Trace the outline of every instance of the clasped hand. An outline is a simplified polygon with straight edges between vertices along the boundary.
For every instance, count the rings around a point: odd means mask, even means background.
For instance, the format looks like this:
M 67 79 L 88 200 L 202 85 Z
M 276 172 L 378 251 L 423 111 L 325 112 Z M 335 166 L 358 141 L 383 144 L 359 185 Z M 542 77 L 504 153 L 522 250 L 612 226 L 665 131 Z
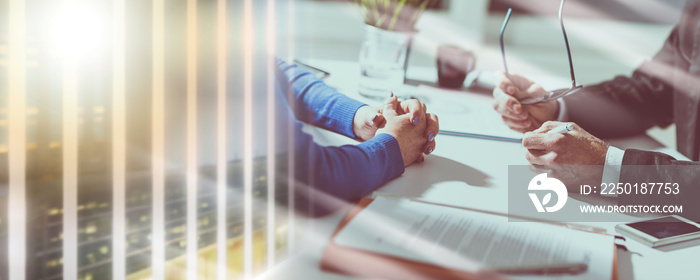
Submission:
M 363 141 L 369 140 L 377 134 L 386 133 L 393 136 L 398 142 L 404 162 L 404 166 L 408 166 L 417 161 L 423 161 L 423 154 L 429 154 L 435 151 L 436 146 L 435 137 L 438 133 L 439 129 L 438 117 L 433 114 L 427 113 L 427 108 L 425 104 L 415 99 L 406 100 L 399 102 L 397 97 L 391 94 L 382 107 L 363 106 L 356 113 L 354 118 L 353 131 L 358 138 Z

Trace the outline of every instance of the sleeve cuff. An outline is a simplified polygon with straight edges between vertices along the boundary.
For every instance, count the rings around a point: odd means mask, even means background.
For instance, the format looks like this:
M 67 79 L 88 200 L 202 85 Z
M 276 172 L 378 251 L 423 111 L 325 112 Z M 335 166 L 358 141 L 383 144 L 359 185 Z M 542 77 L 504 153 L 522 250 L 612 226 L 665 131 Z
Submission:
M 334 109 L 339 117 L 338 120 L 338 128 L 337 132 L 351 138 L 357 138 L 353 130 L 354 118 L 359 108 L 364 106 L 368 104 L 366 104 L 345 96 L 343 95 L 334 105 Z
M 405 169 L 401 152 L 400 147 L 396 138 L 389 134 L 382 133 L 359 145 L 377 145 L 380 147 L 376 150 L 384 154 L 382 156 L 386 162 L 383 176 L 385 182 L 396 177 L 404 173 Z
M 556 101 L 559 103 L 559 113 L 557 119 L 560 122 L 568 122 L 569 118 L 568 113 L 566 109 L 565 101 L 561 98 Z
M 618 148 L 610 146 L 607 151 L 604 165 L 602 182 L 608 184 L 618 184 L 621 171 L 622 162 L 624 155 L 624 151 Z M 617 197 L 616 193 L 609 195 L 605 195 L 603 196 Z

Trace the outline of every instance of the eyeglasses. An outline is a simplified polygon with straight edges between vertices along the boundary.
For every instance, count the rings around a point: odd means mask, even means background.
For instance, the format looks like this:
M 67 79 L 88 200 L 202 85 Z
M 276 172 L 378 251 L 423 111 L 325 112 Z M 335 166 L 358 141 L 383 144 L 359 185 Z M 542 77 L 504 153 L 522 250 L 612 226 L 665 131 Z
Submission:
M 576 92 L 584 87 L 576 84 L 575 76 L 572 59 L 567 36 L 564 25 L 562 14 L 565 0 L 561 0 L 559 11 L 559 21 L 563 35 L 566 47 L 572 83 L 572 87 L 568 89 L 562 89 L 553 91 L 548 94 L 549 95 L 528 97 L 518 100 L 522 105 L 529 105 L 547 102 L 558 99 Z M 509 8 L 500 33 L 500 46 L 506 75 L 510 80 L 510 76 L 506 61 L 504 43 L 504 32 L 513 10 Z

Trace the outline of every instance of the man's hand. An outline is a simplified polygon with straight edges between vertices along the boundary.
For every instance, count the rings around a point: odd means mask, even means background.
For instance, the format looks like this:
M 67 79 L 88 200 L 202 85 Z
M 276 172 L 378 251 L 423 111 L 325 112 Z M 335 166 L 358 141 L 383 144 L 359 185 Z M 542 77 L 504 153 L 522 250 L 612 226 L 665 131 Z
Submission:
M 567 124 L 561 122 L 549 121 L 544 123 L 542 127 L 532 132 L 525 133 L 523 137 L 523 146 L 528 149 L 526 157 L 529 162 L 536 167 L 552 171 L 552 176 L 563 181 L 567 185 L 575 186 L 582 183 L 593 184 L 599 184 L 602 177 L 608 146 L 601 140 L 590 134 L 574 123 L 574 130 L 567 133 L 547 133 L 551 130 Z
M 383 114 L 386 121 L 384 127 L 378 130 L 376 134 L 385 133 L 390 134 L 398 141 L 404 163 L 404 166 L 408 166 L 422 158 L 423 150 L 428 142 L 425 135 L 427 125 L 426 116 L 416 118 L 411 114 L 401 114 L 403 111 L 396 96 L 394 95 L 386 100 L 383 110 Z
M 556 120 L 559 110 L 559 103 L 554 100 L 549 102 L 530 105 L 522 105 L 518 100 L 526 97 L 537 96 L 544 96 L 549 94 L 543 88 L 524 77 L 516 74 L 510 74 L 510 79 L 502 72 L 495 73 L 496 79 L 496 86 L 493 92 L 494 100 L 494 109 L 501 114 L 503 120 L 508 127 L 516 131 L 523 132 L 531 131 L 541 126 L 544 122 L 549 121 Z
M 568 133 L 547 133 L 551 130 L 557 127 L 567 125 L 567 123 L 552 121 L 548 121 L 542 125 L 542 127 L 532 132 L 525 133 L 523 137 L 523 146 L 528 149 L 527 159 L 531 164 L 540 165 L 604 165 L 608 146 L 601 140 L 590 134 L 574 123 L 574 129 Z

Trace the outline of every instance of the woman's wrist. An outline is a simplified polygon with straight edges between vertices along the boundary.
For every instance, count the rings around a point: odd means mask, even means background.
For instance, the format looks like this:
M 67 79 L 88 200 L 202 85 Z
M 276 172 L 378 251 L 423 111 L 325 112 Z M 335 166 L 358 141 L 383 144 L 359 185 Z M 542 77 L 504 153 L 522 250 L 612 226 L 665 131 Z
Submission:
M 371 139 L 375 134 L 380 125 L 383 120 L 383 118 L 378 108 L 372 107 L 373 106 L 364 105 L 357 110 L 353 119 L 353 133 L 357 139 L 364 141 Z

